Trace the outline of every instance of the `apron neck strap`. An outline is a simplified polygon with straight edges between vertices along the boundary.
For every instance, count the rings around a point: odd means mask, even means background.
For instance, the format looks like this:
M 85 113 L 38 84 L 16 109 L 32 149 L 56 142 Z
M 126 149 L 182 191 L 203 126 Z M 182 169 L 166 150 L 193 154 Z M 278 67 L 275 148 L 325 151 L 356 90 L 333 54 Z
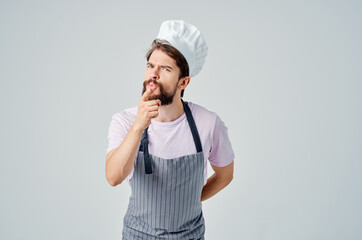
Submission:
M 188 122 L 192 133 L 196 148 L 197 152 L 202 152 L 202 147 L 201 142 L 197 128 L 193 117 L 190 109 L 186 103 L 184 102 L 182 98 L 181 99 Z
M 202 152 L 202 146 L 198 131 L 193 117 L 190 109 L 188 105 L 181 99 L 183 106 L 192 134 L 194 141 L 196 147 L 197 153 Z M 148 130 L 148 126 L 144 131 L 142 137 L 140 146 L 140 150 L 144 152 L 145 171 L 147 175 L 152 173 L 152 168 L 148 150 L 148 136 L 147 132 Z

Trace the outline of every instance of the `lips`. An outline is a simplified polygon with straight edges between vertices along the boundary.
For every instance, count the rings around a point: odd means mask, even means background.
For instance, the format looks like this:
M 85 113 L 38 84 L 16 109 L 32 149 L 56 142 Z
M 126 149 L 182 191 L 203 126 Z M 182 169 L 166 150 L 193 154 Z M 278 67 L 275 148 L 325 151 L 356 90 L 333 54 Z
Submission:
M 158 87 L 153 83 L 152 82 L 148 84 L 148 88 L 150 88 L 152 90 L 156 89 Z

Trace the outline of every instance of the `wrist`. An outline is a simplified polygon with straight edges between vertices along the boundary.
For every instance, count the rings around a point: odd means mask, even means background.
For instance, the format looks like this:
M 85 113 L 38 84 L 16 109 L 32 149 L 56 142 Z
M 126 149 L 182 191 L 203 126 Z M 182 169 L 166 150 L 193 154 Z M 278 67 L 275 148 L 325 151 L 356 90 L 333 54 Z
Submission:
M 143 128 L 134 123 L 131 127 L 131 129 L 130 129 L 133 133 L 138 134 L 142 134 L 144 130 Z

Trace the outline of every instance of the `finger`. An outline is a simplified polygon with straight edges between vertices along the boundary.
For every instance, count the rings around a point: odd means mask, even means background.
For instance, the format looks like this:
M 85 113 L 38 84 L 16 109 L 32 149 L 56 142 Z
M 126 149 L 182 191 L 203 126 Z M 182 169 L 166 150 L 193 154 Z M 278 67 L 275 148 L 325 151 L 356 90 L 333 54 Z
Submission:
M 158 105 L 153 105 L 151 106 L 150 106 L 146 109 L 150 112 L 155 111 L 158 111 L 159 107 Z
M 159 112 L 157 111 L 152 111 L 153 112 L 150 112 L 149 116 L 151 117 L 149 118 L 154 118 L 158 116 Z
M 146 107 L 151 106 L 155 106 L 153 105 L 158 106 L 162 105 L 161 104 L 161 101 L 158 99 L 154 100 L 150 100 L 145 102 L 145 106 L 148 106 Z
M 147 88 L 145 92 L 143 94 L 141 98 L 143 101 L 147 101 L 149 96 L 152 91 L 150 88 Z

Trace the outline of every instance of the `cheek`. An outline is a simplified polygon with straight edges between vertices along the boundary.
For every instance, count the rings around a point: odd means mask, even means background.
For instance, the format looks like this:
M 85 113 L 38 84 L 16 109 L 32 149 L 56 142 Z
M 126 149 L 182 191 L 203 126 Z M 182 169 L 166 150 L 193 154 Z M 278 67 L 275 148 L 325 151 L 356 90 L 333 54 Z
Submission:
M 176 81 L 176 83 L 174 82 L 170 83 L 166 84 L 168 85 L 163 85 L 164 89 L 164 91 L 165 91 L 170 94 L 174 92 L 176 89 L 177 91 L 177 87 L 178 85 Z

